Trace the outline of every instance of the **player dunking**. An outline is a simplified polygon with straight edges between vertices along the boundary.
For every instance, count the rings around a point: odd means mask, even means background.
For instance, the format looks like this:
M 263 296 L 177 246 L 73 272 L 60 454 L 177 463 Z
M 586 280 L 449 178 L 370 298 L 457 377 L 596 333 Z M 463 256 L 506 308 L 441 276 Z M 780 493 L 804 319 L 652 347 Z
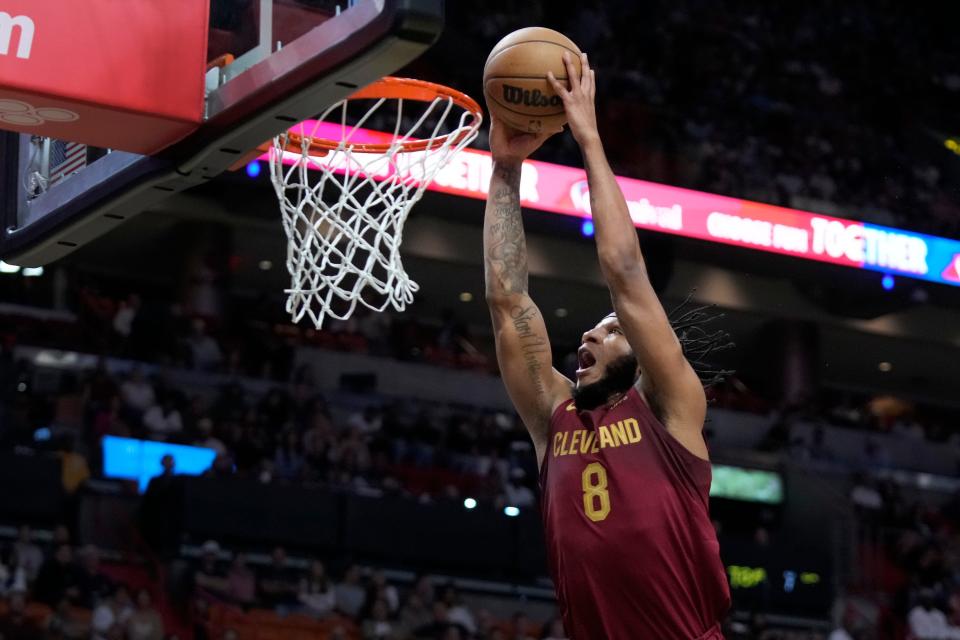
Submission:
M 721 640 L 720 622 L 731 600 L 708 507 L 711 468 L 702 431 L 706 409 L 704 389 L 650 283 L 636 233 L 623 196 L 606 159 L 597 128 L 594 102 L 595 74 L 582 55 L 582 76 L 564 53 L 570 90 L 548 76 L 564 104 L 571 132 L 581 148 L 588 178 L 599 261 L 615 310 L 583 335 L 575 384 L 552 368 L 550 344 L 542 315 L 528 293 L 527 257 L 519 196 L 521 163 L 552 134 L 521 134 L 495 122 L 491 125 L 490 142 L 494 165 L 485 213 L 484 238 L 486 293 L 494 327 L 498 359 L 505 385 L 533 440 L 540 467 L 542 510 L 551 569 L 566 630 L 573 640 Z

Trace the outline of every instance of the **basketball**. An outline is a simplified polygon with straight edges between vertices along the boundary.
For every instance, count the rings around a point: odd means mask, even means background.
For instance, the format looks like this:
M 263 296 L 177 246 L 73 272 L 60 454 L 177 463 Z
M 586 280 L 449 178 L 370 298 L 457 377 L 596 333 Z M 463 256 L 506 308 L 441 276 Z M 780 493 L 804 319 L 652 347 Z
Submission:
M 567 83 L 567 75 L 562 55 L 567 50 L 573 57 L 574 65 L 580 70 L 580 50 L 574 42 L 559 32 L 544 27 L 529 27 L 512 32 L 497 43 L 489 55 L 484 68 L 483 85 L 487 103 L 492 115 L 519 130 L 532 133 L 556 129 L 566 123 L 566 116 L 561 98 L 554 91 L 547 78 L 547 72 L 551 70 L 559 82 Z

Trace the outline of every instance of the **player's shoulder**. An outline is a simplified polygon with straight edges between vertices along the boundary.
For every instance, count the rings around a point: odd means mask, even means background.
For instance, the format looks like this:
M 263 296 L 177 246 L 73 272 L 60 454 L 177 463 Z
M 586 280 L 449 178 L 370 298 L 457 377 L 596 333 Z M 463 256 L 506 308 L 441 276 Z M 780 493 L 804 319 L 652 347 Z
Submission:
M 555 402 L 549 421 L 551 424 L 570 416 L 576 417 L 578 413 L 572 394 L 565 397 L 561 396 Z

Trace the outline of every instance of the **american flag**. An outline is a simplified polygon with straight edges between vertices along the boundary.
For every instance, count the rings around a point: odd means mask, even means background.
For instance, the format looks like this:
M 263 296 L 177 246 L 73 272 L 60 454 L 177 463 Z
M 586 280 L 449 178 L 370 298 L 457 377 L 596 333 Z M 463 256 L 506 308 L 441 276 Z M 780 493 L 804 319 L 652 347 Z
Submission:
M 85 166 L 86 162 L 86 145 L 66 141 L 53 140 L 51 145 L 50 160 L 49 186 L 51 186 Z

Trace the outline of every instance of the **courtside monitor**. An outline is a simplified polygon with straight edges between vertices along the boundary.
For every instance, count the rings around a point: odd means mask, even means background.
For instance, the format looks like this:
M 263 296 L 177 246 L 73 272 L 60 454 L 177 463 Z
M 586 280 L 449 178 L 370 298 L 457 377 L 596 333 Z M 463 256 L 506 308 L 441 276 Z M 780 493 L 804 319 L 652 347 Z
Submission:
M 216 456 L 216 452 L 209 448 L 110 436 L 105 436 L 102 441 L 104 473 L 105 477 L 137 481 L 140 492 L 145 491 L 151 479 L 162 473 L 161 459 L 166 455 L 172 456 L 174 461 L 174 473 L 181 475 L 200 475 L 210 468 Z

